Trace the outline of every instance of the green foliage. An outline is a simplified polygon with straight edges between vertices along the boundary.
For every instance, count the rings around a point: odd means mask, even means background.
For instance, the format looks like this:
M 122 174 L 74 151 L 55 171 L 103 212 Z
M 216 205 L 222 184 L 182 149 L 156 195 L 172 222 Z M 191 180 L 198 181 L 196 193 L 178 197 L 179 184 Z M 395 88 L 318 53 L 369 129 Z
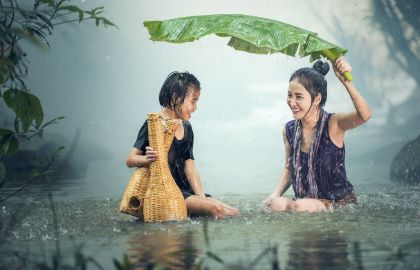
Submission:
M 207 251 L 206 254 L 207 257 L 221 264 L 225 264 L 224 263 L 223 259 L 222 259 L 215 253 L 211 251 Z
M 16 87 L 15 83 L 20 86 L 25 86 L 22 79 L 27 73 L 27 65 L 24 60 L 25 54 L 19 45 L 19 41 L 24 38 L 40 46 L 49 46 L 48 38 L 52 33 L 55 26 L 78 21 L 94 20 L 96 25 L 111 26 L 117 26 L 106 18 L 100 15 L 104 12 L 104 7 L 97 7 L 90 10 L 84 10 L 75 5 L 67 5 L 72 1 L 64 0 L 55 1 L 57 0 L 39 1 L 35 0 L 32 7 L 28 9 L 28 4 L 18 3 L 21 1 L 11 0 L 0 0 L 0 31 L 2 34 L 0 40 L 0 83 L 2 86 L 8 81 L 16 88 L 25 90 L 27 87 Z
M 35 269 L 42 270 L 71 270 L 92 269 L 88 266 L 94 265 L 96 269 L 104 269 L 93 257 L 85 255 L 82 251 L 82 246 L 77 246 L 73 253 L 73 264 L 64 263 L 62 255 L 55 253 L 51 256 L 51 262 L 44 261 L 40 262 L 35 265 Z M 129 269 L 134 269 L 132 268 L 123 268 L 124 270 Z
M 105 27 L 116 25 L 103 16 L 104 7 L 96 7 L 92 9 L 85 10 L 76 5 L 72 5 L 70 0 L 0 0 L 0 103 L 2 99 L 15 115 L 13 123 L 14 131 L 7 129 L 0 129 L 0 162 L 5 156 L 16 153 L 19 149 L 19 141 L 29 140 L 35 136 L 42 137 L 45 127 L 56 123 L 65 117 L 58 117 L 44 123 L 44 115 L 41 102 L 34 94 L 30 93 L 24 79 L 28 72 L 28 66 L 25 52 L 20 45 L 22 40 L 25 39 L 38 46 L 45 48 L 49 47 L 48 39 L 52 34 L 55 27 L 59 25 L 90 20 L 94 21 L 97 26 L 103 25 Z M 4 164 L 0 163 L 0 179 L 6 175 Z M 1 182 L 0 187 L 4 184 L 5 180 Z
M 123 262 L 119 262 L 117 259 L 113 259 L 113 261 L 114 265 L 117 270 L 130 270 L 134 269 L 134 264 L 131 263 L 129 259 L 127 254 L 124 254 L 122 261 Z
M 66 10 L 72 12 L 77 12 L 79 15 L 79 22 L 81 22 L 84 18 L 84 14 L 83 9 L 82 11 L 79 7 L 71 5 L 67 5 L 69 6 L 64 6 L 60 7 L 60 10 Z
M 65 10 L 74 13 L 78 13 L 78 21 L 80 22 L 86 19 L 94 19 L 95 21 L 95 25 L 98 26 L 102 23 L 105 27 L 109 26 L 118 27 L 108 19 L 104 17 L 98 15 L 102 14 L 104 11 L 104 7 L 97 7 L 89 11 L 90 10 L 83 10 L 78 7 L 79 6 L 71 5 L 65 5 L 67 6 L 62 6 L 58 9 L 61 10 Z
M 18 150 L 19 144 L 18 140 L 13 131 L 5 129 L 0 129 L 0 157 L 4 156 L 2 155 L 7 155 L 15 153 Z
M 16 115 L 16 118 L 21 122 L 23 131 L 28 131 L 29 128 L 33 123 L 36 128 L 39 128 L 43 121 L 44 116 L 41 104 L 38 98 L 34 95 L 22 90 L 16 89 L 8 89 L 3 95 L 4 100 L 7 106 L 13 110 Z M 17 128 L 19 131 L 18 125 Z
M 294 26 L 281 22 L 265 18 L 243 15 L 238 15 L 226 14 L 224 15 L 215 15 L 195 16 L 178 18 L 162 21 L 145 21 L 144 25 L 148 30 L 152 41 L 164 41 L 174 43 L 190 42 L 210 34 L 215 34 L 222 37 L 231 37 L 228 45 L 237 50 L 258 54 L 264 54 L 281 53 L 293 56 L 299 55 L 301 57 L 310 56 L 311 62 L 323 56 L 335 61 L 339 56 L 346 54 L 347 50 L 320 38 L 316 33 Z M 346 77 L 351 82 L 351 76 L 347 72 Z
M 145 21 L 144 25 L 148 30 L 152 40 L 179 43 L 194 41 L 206 35 L 213 34 L 224 37 L 231 37 L 228 45 L 236 49 L 252 53 L 263 54 L 269 54 L 280 52 L 294 57 L 298 52 L 301 57 L 309 55 L 319 58 L 323 51 L 328 49 L 336 56 L 343 55 L 347 50 L 341 48 L 318 37 L 316 33 L 305 30 L 301 28 L 277 21 L 265 18 L 243 15 L 217 15 L 195 16 L 179 18 L 162 21 Z
M 220 258 L 221 257 L 211 250 L 210 244 L 210 240 L 208 226 L 208 221 L 206 220 L 204 220 L 203 225 L 203 230 L 205 246 L 206 246 L 206 251 L 202 257 L 198 260 L 197 265 L 200 270 L 203 266 L 205 261 L 209 259 L 219 263 L 219 264 L 224 265 L 226 265 L 225 264 L 224 260 Z

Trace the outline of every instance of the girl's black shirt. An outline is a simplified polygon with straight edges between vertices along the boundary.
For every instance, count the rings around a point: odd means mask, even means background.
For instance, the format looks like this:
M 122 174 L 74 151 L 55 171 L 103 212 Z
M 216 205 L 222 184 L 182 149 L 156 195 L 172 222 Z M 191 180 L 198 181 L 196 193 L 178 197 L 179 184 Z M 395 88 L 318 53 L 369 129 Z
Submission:
M 193 146 L 194 136 L 193 131 L 191 125 L 188 121 L 182 121 L 184 129 L 184 137 L 179 141 L 175 136 L 174 138 L 168 154 L 168 162 L 171 173 L 176 183 L 181 190 L 184 195 L 188 193 L 193 194 L 192 189 L 185 174 L 184 168 L 185 166 L 185 160 L 191 159 L 194 160 L 193 151 Z M 146 146 L 149 146 L 148 133 L 148 125 L 146 120 L 140 129 L 134 147 L 142 151 L 143 156 L 146 151 Z

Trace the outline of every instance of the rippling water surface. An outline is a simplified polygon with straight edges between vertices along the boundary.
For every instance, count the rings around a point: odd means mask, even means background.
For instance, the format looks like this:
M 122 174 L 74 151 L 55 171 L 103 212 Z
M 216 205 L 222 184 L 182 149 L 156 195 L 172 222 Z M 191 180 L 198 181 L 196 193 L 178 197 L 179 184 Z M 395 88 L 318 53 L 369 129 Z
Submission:
M 77 200 L 55 199 L 54 207 L 58 224 L 54 224 L 53 212 L 48 199 L 37 196 L 11 201 L 1 209 L 2 229 L 2 252 L 8 259 L 7 263 L 22 263 L 16 254 L 25 254 L 28 263 L 41 260 L 55 249 L 56 234 L 58 233 L 61 252 L 68 262 L 72 262 L 72 254 L 81 245 L 83 254 L 90 256 L 96 260 L 106 269 L 113 269 L 113 258 L 121 260 L 124 254 L 128 254 L 132 262 L 137 264 L 138 269 L 158 263 L 173 269 L 188 269 L 202 260 L 212 269 L 231 268 L 241 269 L 252 266 L 256 269 L 270 269 L 278 263 L 280 269 L 420 269 L 420 263 L 420 207 L 420 187 L 404 187 L 390 183 L 374 188 L 364 188 L 373 184 L 360 184 L 358 194 L 359 204 L 341 209 L 316 214 L 302 213 L 273 213 L 267 211 L 260 205 L 266 194 L 228 195 L 222 194 L 218 197 L 240 208 L 242 213 L 241 217 L 222 220 L 214 220 L 205 218 L 189 219 L 182 222 L 160 223 L 151 224 L 140 222 L 117 211 L 119 202 L 119 198 Z M 211 254 L 215 254 L 223 263 L 217 261 Z

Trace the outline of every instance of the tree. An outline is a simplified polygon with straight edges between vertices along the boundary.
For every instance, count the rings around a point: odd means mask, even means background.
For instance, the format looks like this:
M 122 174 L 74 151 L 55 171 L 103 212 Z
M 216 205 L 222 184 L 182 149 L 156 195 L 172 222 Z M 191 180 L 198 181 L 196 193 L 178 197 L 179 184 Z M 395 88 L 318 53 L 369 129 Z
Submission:
M 390 54 L 392 59 L 399 64 L 402 69 L 415 79 L 417 86 L 420 86 L 420 73 L 418 72 L 420 69 L 420 35 L 418 31 L 420 28 L 420 18 L 419 14 L 420 10 L 420 1 L 414 0 L 397 1 L 395 0 L 377 0 L 372 2 L 373 4 L 373 20 L 382 32 L 383 31 L 386 35 L 386 44 L 393 53 Z
M 418 16 L 420 9 L 420 2 L 415 0 L 398 1 L 394 0 L 378 0 L 373 2 L 373 18 L 377 25 L 385 34 L 386 39 L 386 44 L 391 52 L 391 59 L 395 62 L 408 74 L 414 79 L 418 89 L 420 86 L 420 35 L 418 31 L 420 28 L 420 17 Z M 420 181 L 419 159 L 420 155 L 420 136 L 404 145 L 394 158 L 390 167 L 390 176 L 392 180 L 410 184 L 418 184 Z M 402 106 L 409 109 L 409 113 L 415 116 L 415 121 L 418 116 L 413 113 L 413 108 L 418 108 L 418 103 L 420 95 L 418 90 L 416 93 L 417 99 L 411 98 L 406 101 Z
M 97 27 L 102 25 L 106 27 L 110 26 L 117 27 L 110 20 L 102 16 L 104 11 L 104 7 L 96 7 L 90 10 L 84 10 L 76 5 L 71 5 L 71 0 L 37 0 L 31 1 L 19 0 L 0 0 L 0 102 L 4 102 L 9 109 L 14 112 L 13 129 L 0 126 L 0 189 L 7 181 L 7 169 L 3 162 L 4 158 L 17 152 L 21 141 L 29 140 L 36 136 L 42 137 L 45 127 L 55 123 L 64 117 L 58 117 L 45 122 L 42 105 L 37 96 L 32 93 L 24 80 L 29 68 L 26 58 L 26 53 L 20 44 L 23 39 L 29 40 L 38 46 L 49 47 L 48 37 L 53 34 L 55 27 L 59 25 L 90 20 L 94 21 Z M 52 164 L 57 153 L 61 147 L 46 157 L 45 165 L 28 180 L 18 191 L 22 189 L 48 171 Z

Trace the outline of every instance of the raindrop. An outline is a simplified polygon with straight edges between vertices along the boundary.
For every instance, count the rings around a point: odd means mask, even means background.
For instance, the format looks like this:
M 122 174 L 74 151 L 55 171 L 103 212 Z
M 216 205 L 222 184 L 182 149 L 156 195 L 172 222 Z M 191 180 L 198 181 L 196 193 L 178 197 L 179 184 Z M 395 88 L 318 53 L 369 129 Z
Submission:
M 44 235 L 41 237 L 43 241 L 52 240 L 52 238 L 47 234 L 45 235 Z

